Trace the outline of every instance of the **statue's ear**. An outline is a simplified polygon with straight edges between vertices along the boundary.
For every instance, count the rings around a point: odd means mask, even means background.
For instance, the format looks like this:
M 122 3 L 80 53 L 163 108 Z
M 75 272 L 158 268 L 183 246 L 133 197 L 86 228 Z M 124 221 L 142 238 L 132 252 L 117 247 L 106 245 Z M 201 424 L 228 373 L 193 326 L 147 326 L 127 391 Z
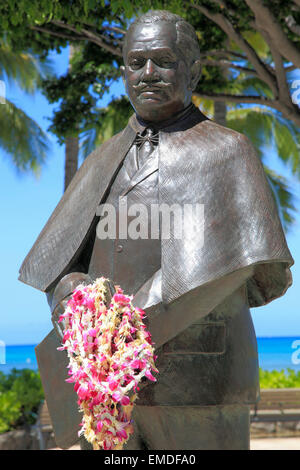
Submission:
M 125 74 L 125 66 L 121 66 L 120 68 L 121 74 L 122 79 L 124 84 L 124 86 L 126 81 Z
M 190 88 L 193 92 L 196 87 L 201 75 L 201 65 L 200 60 L 196 60 L 191 67 L 190 72 Z

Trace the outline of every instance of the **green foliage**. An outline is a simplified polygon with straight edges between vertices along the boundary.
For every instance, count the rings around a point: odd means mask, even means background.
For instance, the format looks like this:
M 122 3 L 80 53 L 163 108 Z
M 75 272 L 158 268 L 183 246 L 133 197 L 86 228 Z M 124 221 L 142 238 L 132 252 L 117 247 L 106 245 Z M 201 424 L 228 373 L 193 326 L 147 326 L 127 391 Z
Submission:
M 251 107 L 238 107 L 231 109 L 227 112 L 227 126 L 231 128 L 247 135 L 254 145 L 262 158 L 265 151 L 274 144 L 277 151 L 277 155 L 283 162 L 289 166 L 294 175 L 300 178 L 299 152 L 300 148 L 300 138 L 298 130 L 293 124 L 284 119 L 276 115 L 266 107 L 251 106 Z
M 71 61 L 71 67 L 66 75 L 58 78 L 54 77 L 44 80 L 43 85 L 45 94 L 50 103 L 54 103 L 60 100 L 60 107 L 55 111 L 49 130 L 57 136 L 60 143 L 63 143 L 66 137 L 86 132 L 86 130 L 97 126 L 99 119 L 97 108 L 97 102 L 109 88 L 114 80 L 120 77 L 120 73 L 114 57 L 93 44 L 89 43 L 84 47 L 78 45 Z
M 30 170 L 37 175 L 45 159 L 49 148 L 49 141 L 46 135 L 37 123 L 33 120 L 12 102 L 6 99 L 4 103 L 0 104 L 0 147 L 6 151 L 10 157 L 15 168 L 22 172 Z M 0 79 L 6 82 L 14 82 L 27 93 L 33 94 L 41 84 L 42 80 L 50 74 L 51 68 L 49 61 L 39 61 L 33 54 L 25 52 L 16 52 L 5 42 L 0 43 Z
M 95 125 L 89 128 L 83 137 L 81 147 L 83 158 L 86 158 L 91 151 L 97 146 L 101 144 L 126 127 L 128 120 L 133 113 L 133 110 L 127 97 L 123 96 L 124 97 L 113 99 L 106 108 L 96 109 L 97 121 L 96 119 Z
M 287 371 L 282 370 L 280 371 L 275 370 L 269 371 L 264 370 L 260 368 L 259 372 L 260 382 L 260 387 L 264 389 L 269 388 L 300 388 L 300 371 L 296 372 L 292 369 L 287 368 Z
M 125 116 L 131 115 L 127 102 L 113 99 L 107 108 L 99 110 L 99 100 L 120 75 L 121 51 L 124 32 L 135 16 L 150 9 L 166 9 L 180 15 L 193 25 L 197 33 L 203 63 L 201 79 L 195 91 L 200 95 L 224 94 L 239 95 L 276 100 L 273 88 L 258 75 L 244 50 L 213 21 L 193 6 L 200 5 L 213 13 L 221 14 L 253 49 L 262 65 L 275 77 L 273 59 L 269 46 L 256 26 L 253 12 L 244 0 L 226 0 L 226 6 L 214 0 L 204 0 L 200 2 L 179 2 L 175 0 L 121 0 L 73 0 L 69 2 L 62 0 L 19 0 L 17 9 L 14 0 L 8 0 L 0 5 L 0 37 L 5 37 L 8 45 L 16 52 L 28 49 L 44 59 L 50 50 L 59 51 L 70 43 L 77 49 L 68 72 L 64 77 L 48 79 L 43 82 L 45 94 L 51 103 L 59 102 L 58 108 L 54 113 L 49 130 L 56 135 L 61 144 L 70 136 L 80 135 L 83 156 L 118 131 L 121 124 L 126 124 Z M 283 119 L 277 108 L 267 109 L 263 106 L 248 107 L 245 111 L 237 104 L 228 114 L 228 126 L 249 136 L 261 156 L 268 146 L 274 145 L 281 160 L 291 168 L 293 174 L 300 178 L 299 133 L 290 119 Z M 292 224 L 294 207 L 292 193 L 284 179 L 265 166 L 286 228 Z M 289 29 L 286 22 L 287 16 L 291 14 L 298 25 L 300 21 L 300 10 L 296 9 L 293 0 L 267 0 L 263 4 L 271 10 L 286 36 L 297 48 L 300 38 Z M 283 56 L 283 66 L 289 65 Z M 225 65 L 219 66 L 221 59 Z M 117 117 L 121 112 L 119 123 Z
M 24 172 L 30 170 L 34 173 L 38 174 L 42 165 L 46 158 L 49 147 L 47 137 L 39 125 L 11 102 L 6 100 L 5 104 L 0 104 L 0 119 L 1 123 L 0 130 L 0 145 L 9 155 L 15 167 L 19 171 Z
M 17 53 L 11 49 L 7 43 L 3 42 L 0 45 L 0 79 L 6 81 L 17 83 L 19 87 L 27 93 L 34 93 L 40 84 L 42 79 L 51 74 L 51 63 L 46 59 L 40 61 L 31 53 L 22 51 Z
M 20 418 L 22 413 L 21 410 L 21 405 L 17 398 L 16 393 L 10 391 L 5 392 L 7 393 L 0 393 L 0 433 L 8 432 L 13 429 Z
M 300 175 L 299 154 L 300 142 L 299 133 L 293 124 L 276 115 L 268 109 L 256 106 L 246 107 L 237 106 L 227 112 L 227 126 L 248 136 L 255 147 L 263 162 L 269 149 L 274 145 L 277 151 L 278 158 L 284 162 L 299 179 Z M 296 211 L 293 194 L 286 180 L 283 176 L 277 174 L 264 163 L 264 168 L 268 176 L 271 187 L 272 188 L 283 225 L 286 230 L 293 224 Z
M 39 405 L 44 398 L 44 396 L 39 373 L 28 369 L 19 370 L 13 369 L 10 374 L 6 375 L 0 371 L 0 433 L 6 432 L 25 424 L 34 424 L 36 418 Z

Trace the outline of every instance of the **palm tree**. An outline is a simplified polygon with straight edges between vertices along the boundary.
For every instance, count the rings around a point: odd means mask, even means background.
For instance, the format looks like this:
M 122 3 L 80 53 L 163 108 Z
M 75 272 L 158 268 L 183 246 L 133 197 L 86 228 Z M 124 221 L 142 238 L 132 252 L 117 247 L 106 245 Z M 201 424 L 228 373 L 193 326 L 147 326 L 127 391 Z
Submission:
M 47 152 L 49 148 L 49 143 L 46 135 L 37 123 L 11 101 L 2 96 L 0 103 L 0 147 L 7 152 L 17 170 L 22 172 L 31 171 L 37 174 L 46 158 Z M 33 54 L 27 52 L 19 53 L 12 51 L 8 44 L 2 41 L 0 45 L 0 79 L 3 84 L 14 82 L 23 90 L 27 93 L 32 94 L 36 91 L 40 84 L 42 77 L 49 74 L 51 69 L 48 61 L 42 62 L 36 59 Z M 2 86 L 2 91 L 6 86 Z
M 78 168 L 79 143 L 79 138 L 78 134 L 71 136 L 67 136 L 65 140 L 65 161 L 64 184 L 64 191 L 65 191 L 73 178 Z M 76 51 L 75 45 L 69 44 L 69 72 L 72 67 L 72 59 Z
M 267 148 L 273 147 L 279 159 L 290 169 L 292 174 L 300 179 L 300 136 L 299 131 L 293 122 L 285 118 L 278 112 L 273 109 L 264 106 L 239 104 L 231 104 L 204 99 L 199 96 L 194 96 L 194 103 L 202 109 L 205 114 L 216 121 L 248 136 L 254 145 L 262 161 L 276 200 L 283 226 L 287 231 L 294 221 L 293 215 L 296 211 L 293 194 L 286 178 L 278 174 L 264 163 Z M 257 77 L 227 69 L 222 70 L 224 77 L 224 81 L 232 93 L 246 95 L 254 91 L 259 95 L 268 98 L 273 98 L 272 92 L 266 84 Z M 244 34 L 252 46 L 265 61 L 271 62 L 272 58 L 267 44 L 258 32 L 249 32 Z M 237 61 L 237 64 L 248 67 L 248 61 Z M 232 42 L 229 47 L 237 52 L 241 52 Z M 224 92 L 229 92 L 225 87 Z
M 299 156 L 300 144 L 299 133 L 293 124 L 270 110 L 270 109 L 255 106 L 253 107 L 237 107 L 228 109 L 226 118 L 228 127 L 243 133 L 247 135 L 254 145 L 262 161 L 276 200 L 283 226 L 287 230 L 294 221 L 293 213 L 296 212 L 293 193 L 289 187 L 287 179 L 270 168 L 264 161 L 266 159 L 267 149 L 273 146 L 279 159 L 291 170 L 292 174 L 299 178 L 300 174 Z

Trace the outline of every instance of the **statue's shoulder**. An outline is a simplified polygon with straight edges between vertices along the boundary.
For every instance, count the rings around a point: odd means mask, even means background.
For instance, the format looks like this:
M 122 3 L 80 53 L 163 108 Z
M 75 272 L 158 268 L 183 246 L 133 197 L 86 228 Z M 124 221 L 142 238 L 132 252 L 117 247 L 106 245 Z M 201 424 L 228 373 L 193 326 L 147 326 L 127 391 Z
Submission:
M 207 148 L 207 150 L 216 151 L 225 158 L 234 158 L 235 156 L 242 157 L 240 155 L 247 156 L 255 154 L 253 146 L 251 142 L 246 135 L 229 128 L 221 125 L 210 119 L 206 119 L 194 126 L 192 130 L 195 140 L 196 140 Z

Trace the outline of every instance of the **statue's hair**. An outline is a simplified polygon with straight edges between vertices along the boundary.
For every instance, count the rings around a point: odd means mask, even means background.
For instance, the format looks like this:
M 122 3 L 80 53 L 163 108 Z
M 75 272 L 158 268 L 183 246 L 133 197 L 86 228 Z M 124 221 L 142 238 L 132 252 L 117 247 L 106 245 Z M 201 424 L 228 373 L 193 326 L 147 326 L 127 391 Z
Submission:
M 123 49 L 123 56 L 125 56 L 125 52 L 127 47 L 127 43 L 130 33 L 136 25 L 143 24 L 149 24 L 159 22 L 165 22 L 174 24 L 177 34 L 176 44 L 183 57 L 189 66 L 193 64 L 196 60 L 200 59 L 200 52 L 198 40 L 195 30 L 191 24 L 178 15 L 165 10 L 149 10 L 148 12 L 135 19 L 135 21 L 131 23 L 124 40 Z

